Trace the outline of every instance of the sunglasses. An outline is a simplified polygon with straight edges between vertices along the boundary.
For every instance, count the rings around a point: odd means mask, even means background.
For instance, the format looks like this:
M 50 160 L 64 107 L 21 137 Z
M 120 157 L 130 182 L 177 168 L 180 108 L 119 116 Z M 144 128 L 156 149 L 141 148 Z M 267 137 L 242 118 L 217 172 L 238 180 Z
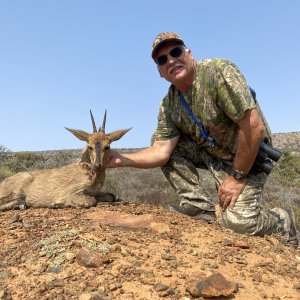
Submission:
M 170 56 L 174 58 L 180 57 L 181 56 L 183 52 L 183 48 L 181 47 L 174 47 L 169 53 Z M 155 61 L 157 65 L 161 66 L 167 63 L 168 59 L 168 55 L 162 55 L 156 58 L 155 57 Z

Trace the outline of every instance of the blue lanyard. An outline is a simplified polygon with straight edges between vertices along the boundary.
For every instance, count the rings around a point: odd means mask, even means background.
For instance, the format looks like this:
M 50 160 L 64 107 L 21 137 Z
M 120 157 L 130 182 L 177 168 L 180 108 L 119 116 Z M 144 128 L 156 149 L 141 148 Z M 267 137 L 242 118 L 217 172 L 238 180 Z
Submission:
M 192 118 L 198 127 L 199 127 L 201 135 L 207 140 L 209 141 L 210 145 L 212 148 L 216 146 L 216 141 L 212 138 L 210 137 L 208 132 L 206 132 L 201 124 L 196 118 L 191 110 L 188 105 L 184 98 L 184 96 L 179 91 L 180 98 L 188 113 Z

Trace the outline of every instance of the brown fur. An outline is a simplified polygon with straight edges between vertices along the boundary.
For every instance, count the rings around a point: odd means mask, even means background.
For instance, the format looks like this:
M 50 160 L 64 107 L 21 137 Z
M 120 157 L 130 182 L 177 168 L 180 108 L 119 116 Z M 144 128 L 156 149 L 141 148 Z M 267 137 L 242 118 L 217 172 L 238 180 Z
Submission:
M 104 134 L 104 127 L 96 133 L 90 134 L 83 131 L 65 128 L 79 138 L 87 142 L 87 146 L 83 150 L 80 161 L 63 167 L 54 169 L 19 173 L 4 180 L 0 185 L 0 211 L 4 211 L 20 207 L 46 207 L 50 208 L 67 207 L 90 207 L 97 204 L 97 199 L 103 195 L 101 191 L 105 180 L 105 169 L 103 166 L 105 159 L 105 152 L 108 148 L 111 142 L 121 138 L 129 129 L 116 131 L 110 134 Z M 96 143 L 101 143 L 100 151 L 95 148 Z M 95 166 L 97 157 L 98 164 Z

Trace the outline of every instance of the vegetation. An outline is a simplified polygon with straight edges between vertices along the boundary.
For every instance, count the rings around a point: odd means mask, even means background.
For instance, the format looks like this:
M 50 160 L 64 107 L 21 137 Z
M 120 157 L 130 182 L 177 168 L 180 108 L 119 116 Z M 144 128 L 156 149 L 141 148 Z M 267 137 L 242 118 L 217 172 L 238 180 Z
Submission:
M 42 160 L 41 156 L 32 152 L 20 152 L 14 153 L 2 146 L 0 146 L 0 180 L 1 180 L 18 172 L 34 169 L 35 168 L 37 163 Z
M 129 168 L 119 169 L 108 169 L 106 173 L 106 190 L 116 195 L 119 199 L 132 202 L 143 202 L 164 206 L 171 204 L 179 203 L 179 199 L 163 175 L 159 168 L 145 170 Z M 269 207 L 280 206 L 287 204 L 293 207 L 299 220 L 300 220 L 300 201 L 299 197 L 300 191 L 300 157 L 297 153 L 285 151 L 282 157 L 273 170 L 266 185 L 264 193 L 264 200 Z M 3 146 L 0 146 L 0 181 L 9 176 L 21 171 L 38 169 L 53 168 L 62 166 L 72 162 L 80 156 L 80 150 L 68 150 L 37 152 L 23 152 L 13 153 Z M 211 197 L 217 198 L 213 179 L 209 172 L 204 170 L 199 170 L 201 180 L 205 182 Z M 127 153 L 131 149 L 126 149 Z
M 272 174 L 274 179 L 276 180 L 278 184 L 289 187 L 299 187 L 300 189 L 300 156 L 296 156 L 287 151 L 285 151 L 281 159 L 279 160 L 278 165 L 275 169 L 273 174 Z

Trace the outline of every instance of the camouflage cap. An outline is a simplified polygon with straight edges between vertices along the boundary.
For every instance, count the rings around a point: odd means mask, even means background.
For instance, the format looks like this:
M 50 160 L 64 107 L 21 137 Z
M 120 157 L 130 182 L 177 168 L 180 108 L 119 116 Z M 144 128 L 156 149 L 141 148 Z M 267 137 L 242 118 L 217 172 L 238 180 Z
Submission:
M 163 32 L 159 34 L 158 35 L 154 40 L 152 46 L 152 58 L 154 59 L 157 53 L 162 46 L 167 42 L 173 42 L 171 41 L 177 42 L 180 44 L 184 45 L 184 43 L 177 33 L 173 32 Z

